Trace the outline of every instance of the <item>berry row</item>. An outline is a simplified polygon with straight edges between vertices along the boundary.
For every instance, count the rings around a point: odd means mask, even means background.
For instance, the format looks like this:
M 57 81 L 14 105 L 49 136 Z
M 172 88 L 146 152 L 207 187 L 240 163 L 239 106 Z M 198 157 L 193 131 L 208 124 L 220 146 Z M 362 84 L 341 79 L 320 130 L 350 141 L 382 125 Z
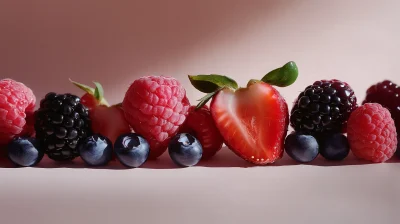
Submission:
M 172 159 L 180 166 L 193 166 L 201 159 L 208 159 L 214 156 L 224 144 L 241 158 L 256 165 L 264 165 L 276 162 L 282 157 L 285 150 L 289 156 L 300 162 L 309 162 L 319 154 L 328 159 L 337 160 L 345 159 L 350 150 L 358 158 L 374 162 L 384 162 L 395 154 L 399 143 L 396 129 L 400 128 L 400 87 L 387 80 L 372 86 L 367 90 L 367 97 L 361 105 L 357 104 L 356 94 L 348 83 L 336 79 L 315 81 L 304 89 L 296 99 L 290 112 L 286 101 L 274 86 L 287 87 L 294 83 L 298 77 L 298 68 L 294 62 L 289 62 L 284 65 L 269 72 L 259 80 L 250 79 L 246 87 L 239 87 L 236 81 L 226 76 L 216 74 L 188 76 L 193 87 L 206 94 L 197 105 L 192 106 L 186 95 L 186 91 L 176 78 L 161 76 L 145 76 L 135 80 L 129 87 L 121 103 L 110 105 L 104 96 L 104 89 L 100 83 L 94 82 L 94 87 L 69 80 L 86 93 L 80 97 L 70 94 L 59 94 L 51 92 L 41 99 L 39 108 L 35 110 L 36 98 L 31 89 L 19 82 L 9 79 L 0 79 L 0 145 L 8 145 L 9 157 L 17 164 L 25 166 L 37 163 L 44 154 L 56 161 L 71 160 L 79 156 L 90 165 L 105 165 L 114 154 L 123 164 L 132 167 L 139 167 L 147 158 L 154 159 L 160 156 L 168 149 Z M 127 161 L 136 161 L 133 166 L 121 159 L 122 152 L 127 153 Z M 295 132 L 287 136 L 289 123 Z M 29 156 L 31 151 L 36 152 L 36 156 Z M 139 148 L 144 150 L 135 152 Z

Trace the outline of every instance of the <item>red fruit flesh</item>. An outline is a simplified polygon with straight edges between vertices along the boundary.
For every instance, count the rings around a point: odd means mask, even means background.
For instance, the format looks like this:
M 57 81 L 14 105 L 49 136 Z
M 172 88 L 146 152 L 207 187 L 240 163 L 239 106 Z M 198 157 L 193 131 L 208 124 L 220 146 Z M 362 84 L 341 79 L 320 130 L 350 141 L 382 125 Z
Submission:
M 108 107 L 106 106 L 98 106 L 94 108 L 89 113 L 92 125 L 92 129 L 93 133 L 101 134 L 109 139 L 114 143 L 118 136 L 132 132 L 125 118 L 122 108 L 115 106 Z
M 88 93 L 84 94 L 81 98 L 81 103 L 89 109 L 89 110 L 94 108 L 99 105 L 99 103 L 97 99 L 92 95 Z
M 187 133 L 191 134 L 197 138 L 201 143 L 203 148 L 203 152 L 202 159 L 205 160 L 210 158 L 214 156 L 222 147 L 223 143 L 223 139 L 216 126 L 210 111 L 208 107 L 204 106 L 201 108 L 196 110 L 194 105 L 189 110 L 189 114 L 180 130 L 181 133 Z
M 287 131 L 289 119 L 288 108 L 284 98 L 280 95 L 278 91 L 268 84 L 260 82 L 250 82 L 247 88 L 241 88 L 235 91 L 227 88 L 220 91 L 213 99 L 211 105 L 211 112 L 217 127 L 224 138 L 225 144 L 239 156 L 244 159 L 254 164 L 261 165 L 272 163 L 282 157 L 284 149 L 284 141 Z

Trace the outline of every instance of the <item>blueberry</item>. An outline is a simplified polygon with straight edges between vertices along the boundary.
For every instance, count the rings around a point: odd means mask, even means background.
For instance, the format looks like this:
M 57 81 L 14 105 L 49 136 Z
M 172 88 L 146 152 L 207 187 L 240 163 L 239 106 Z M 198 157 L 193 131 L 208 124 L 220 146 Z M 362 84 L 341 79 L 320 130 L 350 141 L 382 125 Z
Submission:
M 81 142 L 78 147 L 80 155 L 83 161 L 87 164 L 91 166 L 101 166 L 105 165 L 111 160 L 112 156 L 113 149 L 112 142 L 107 138 L 103 136 L 97 134 L 92 136 L 88 137 Z
M 347 157 L 348 153 L 349 155 L 350 147 L 346 136 L 340 133 L 335 133 L 337 134 L 329 134 L 319 137 L 318 138 L 320 145 L 320 153 L 325 159 L 330 160 L 336 160 L 334 161 L 342 160 Z
M 114 145 L 116 156 L 119 161 L 125 166 L 134 168 L 139 167 L 147 160 L 149 155 L 150 149 L 149 143 L 141 136 L 137 134 L 133 133 L 128 133 L 130 134 L 125 134 L 118 137 Z
M 202 146 L 196 138 L 189 134 L 185 133 L 180 133 L 182 134 L 178 134 L 171 139 L 169 143 L 168 150 L 169 154 L 171 158 L 177 165 L 185 167 L 192 166 L 196 165 L 202 157 L 203 151 Z
M 15 164 L 19 166 L 30 167 L 28 166 L 33 166 L 40 162 L 43 157 L 44 153 L 44 151 L 40 149 L 39 144 L 37 140 L 33 138 L 28 138 L 18 137 L 14 139 L 8 144 L 8 156 L 11 161 Z
M 319 146 L 317 141 L 313 136 L 309 135 L 300 134 L 296 133 L 291 133 L 293 134 L 288 135 L 285 141 L 285 150 L 288 155 L 293 159 L 299 162 L 304 163 L 310 162 L 315 159 L 318 155 L 319 151 Z

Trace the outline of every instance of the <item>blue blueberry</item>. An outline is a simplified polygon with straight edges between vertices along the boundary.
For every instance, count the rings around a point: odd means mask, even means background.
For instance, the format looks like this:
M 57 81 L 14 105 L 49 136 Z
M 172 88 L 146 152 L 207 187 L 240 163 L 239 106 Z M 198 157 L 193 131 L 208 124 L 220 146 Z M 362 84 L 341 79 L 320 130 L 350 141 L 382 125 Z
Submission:
M 91 166 L 102 166 L 106 165 L 110 161 L 112 157 L 113 149 L 112 142 L 107 138 L 103 136 L 97 134 L 92 136 L 87 137 L 84 141 L 80 143 L 79 148 L 79 152 L 82 159 L 85 163 Z
M 182 134 L 178 134 L 171 139 L 168 148 L 169 154 L 171 158 L 177 165 L 185 167 L 192 166 L 196 165 L 202 157 L 203 151 L 202 146 L 198 140 L 193 136 L 189 134 L 185 133 L 180 133 Z
M 114 145 L 114 147 L 117 159 L 124 165 L 128 167 L 136 168 L 140 166 L 145 163 L 148 158 L 150 151 L 150 147 L 148 142 L 141 136 L 137 134 L 133 133 L 128 133 L 130 134 L 125 134 L 118 137 Z
M 325 159 L 337 161 L 342 160 L 348 156 L 350 149 L 349 143 L 346 136 L 340 133 L 335 133 L 337 134 L 326 135 L 319 137 L 320 149 L 320 153 Z
M 312 161 L 318 156 L 319 152 L 319 145 L 317 141 L 314 137 L 310 135 L 306 135 L 302 134 L 293 133 L 288 135 L 285 141 L 285 150 L 288 155 L 293 159 L 299 162 L 304 163 L 310 162 Z
M 40 162 L 43 157 L 44 153 L 44 151 L 40 149 L 39 144 L 39 142 L 34 138 L 30 138 L 18 137 L 14 139 L 8 144 L 8 156 L 11 161 L 16 165 L 26 167 L 33 166 Z

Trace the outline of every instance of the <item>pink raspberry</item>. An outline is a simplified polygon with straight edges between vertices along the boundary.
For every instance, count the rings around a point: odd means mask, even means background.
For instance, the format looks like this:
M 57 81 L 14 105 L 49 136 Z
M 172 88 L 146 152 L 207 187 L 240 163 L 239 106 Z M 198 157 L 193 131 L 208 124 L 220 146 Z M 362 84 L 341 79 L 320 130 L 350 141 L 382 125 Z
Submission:
M 170 138 L 177 134 L 179 128 L 185 120 L 190 106 L 189 100 L 187 99 L 185 90 L 177 80 L 171 77 L 155 76 L 148 76 L 135 80 L 128 90 L 122 103 L 126 119 L 135 132 L 143 136 L 150 143 L 150 158 L 156 158 L 163 154 L 167 148 Z
M 391 158 L 396 151 L 397 143 L 397 136 L 395 124 L 390 113 L 387 109 L 376 103 L 367 103 L 361 106 L 352 113 L 348 121 L 348 138 L 353 154 L 359 158 L 374 162 L 383 162 Z
M 32 135 L 34 131 L 33 126 L 33 114 L 35 106 L 36 99 L 31 89 L 19 82 L 15 81 L 11 79 L 4 79 L 0 81 L 0 145 L 5 145 L 12 139 L 17 136 L 26 135 Z

